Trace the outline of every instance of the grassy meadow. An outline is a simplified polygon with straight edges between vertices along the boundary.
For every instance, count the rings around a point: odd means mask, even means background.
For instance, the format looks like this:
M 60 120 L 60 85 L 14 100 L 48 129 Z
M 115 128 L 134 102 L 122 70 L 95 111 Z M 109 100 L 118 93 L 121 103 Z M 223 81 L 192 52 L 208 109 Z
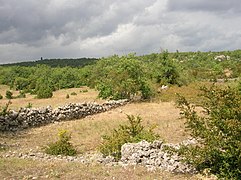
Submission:
M 9 148 L 0 152 L 2 156 L 9 151 L 20 152 L 29 152 L 30 149 L 36 151 L 42 151 L 42 147 L 49 143 L 57 140 L 57 134 L 59 130 L 63 129 L 67 130 L 71 133 L 72 137 L 71 141 L 80 154 L 87 153 L 94 153 L 101 141 L 101 136 L 109 132 L 109 133 L 120 124 L 126 123 L 127 119 L 126 115 L 138 115 L 142 118 L 144 126 L 156 125 L 155 132 L 159 134 L 161 139 L 166 142 L 177 143 L 183 141 L 189 137 L 184 128 L 184 120 L 180 119 L 179 112 L 174 103 L 176 93 L 183 94 L 195 102 L 199 101 L 197 95 L 199 93 L 198 86 L 196 83 L 187 86 L 179 87 L 173 86 L 166 90 L 161 92 L 158 98 L 150 102 L 134 102 L 118 108 L 99 114 L 80 119 L 69 121 L 56 123 L 15 133 L 4 133 L 0 135 L 0 140 L 9 145 Z M 150 172 L 145 168 L 141 167 L 108 167 L 97 164 L 91 164 L 87 165 L 71 162 L 68 163 L 64 162 L 42 162 L 37 160 L 10 158 L 0 158 L 0 177 L 3 179 L 31 179 L 37 177 L 41 179 L 124 179 L 200 179 L 201 175 L 174 174 L 167 172 L 160 171 Z M 17 109 L 30 103 L 35 107 L 41 107 L 49 105 L 56 107 L 72 102 L 95 101 L 100 103 L 104 101 L 97 98 L 98 93 L 92 89 L 88 89 L 88 92 L 80 92 L 87 87 L 73 88 L 56 91 L 51 99 L 36 99 L 33 95 L 27 94 L 26 98 L 12 99 L 10 109 Z M 10 87 L 0 85 L 1 95 Z M 0 106 L 3 106 L 8 100 L 5 98 L 0 101 Z M 70 94 L 75 91 L 77 95 L 70 95 L 70 98 L 66 99 L 66 94 Z M 12 92 L 14 95 L 18 94 L 17 90 Z

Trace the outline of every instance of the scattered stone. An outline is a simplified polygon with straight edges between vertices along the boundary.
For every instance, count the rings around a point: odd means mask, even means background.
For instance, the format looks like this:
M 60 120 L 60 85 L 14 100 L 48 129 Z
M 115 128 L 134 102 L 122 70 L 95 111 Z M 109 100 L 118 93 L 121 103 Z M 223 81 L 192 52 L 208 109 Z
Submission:
M 155 170 L 157 168 L 168 171 L 178 173 L 196 173 L 195 169 L 188 165 L 181 162 L 181 157 L 180 157 L 176 154 L 170 154 L 164 150 L 167 147 L 172 147 L 177 149 L 181 146 L 178 144 L 165 144 L 161 141 L 155 141 L 152 143 L 150 143 L 146 141 L 142 141 L 138 143 L 128 143 L 123 145 L 121 149 L 121 156 L 122 154 L 121 161 L 122 163 L 130 165 L 137 164 L 145 166 L 151 171 Z M 194 140 L 189 140 L 180 144 L 190 144 L 194 143 Z

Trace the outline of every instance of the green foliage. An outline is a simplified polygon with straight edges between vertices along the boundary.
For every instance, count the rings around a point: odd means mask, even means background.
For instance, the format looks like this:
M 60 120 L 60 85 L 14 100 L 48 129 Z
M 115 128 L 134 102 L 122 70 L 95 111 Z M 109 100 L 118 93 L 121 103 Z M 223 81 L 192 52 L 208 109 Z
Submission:
M 46 146 L 45 148 L 45 152 L 48 154 L 54 155 L 58 155 L 73 156 L 77 154 L 77 151 L 70 142 L 71 136 L 66 130 L 62 130 L 58 132 L 59 140 L 56 142 L 48 144 L 47 148 Z
M 29 102 L 26 106 L 26 108 L 32 108 L 33 104 Z
M 15 85 L 16 90 L 20 90 L 27 89 L 30 84 L 30 82 L 27 78 L 21 77 L 17 77 L 14 82 L 14 87 Z
M 177 84 L 177 80 L 179 77 L 179 72 L 178 72 L 176 67 L 174 63 L 168 56 L 169 55 L 167 51 L 166 51 L 162 53 L 160 59 L 160 66 L 159 73 L 157 77 L 157 82 L 161 82 L 165 84 Z
M 0 93 L 0 99 L 3 99 L 3 97 Z
M 20 91 L 19 95 L 15 98 L 26 98 L 26 94 L 22 91 Z
M 122 99 L 126 98 L 129 99 L 138 94 L 149 99 L 151 88 L 147 82 L 147 78 L 145 75 L 145 67 L 142 62 L 138 60 L 136 56 L 132 54 L 129 55 L 120 57 L 116 55 L 108 58 L 99 60 L 95 66 L 92 70 L 92 75 L 90 78 L 90 82 L 93 83 L 99 92 L 99 97 L 104 99 L 108 98 L 113 99 Z
M 47 88 L 47 92 L 53 91 L 65 88 L 77 88 L 81 86 L 88 86 L 92 88 L 96 88 L 100 92 L 99 96 L 102 98 L 118 99 L 123 98 L 131 98 L 134 96 L 142 97 L 144 99 L 149 99 L 155 95 L 155 91 L 161 85 L 171 84 L 180 86 L 195 81 L 205 80 L 218 81 L 219 78 L 223 79 L 236 78 L 240 77 L 241 71 L 241 49 L 234 51 L 212 52 L 180 52 L 172 53 L 165 51 L 159 54 L 153 53 L 149 55 L 139 56 L 132 54 L 120 57 L 116 55 L 99 60 L 86 58 L 73 60 L 44 60 L 33 62 L 27 62 L 13 65 L 0 66 L 0 84 L 8 85 L 12 89 L 24 91 L 25 93 L 38 94 L 40 98 L 45 97 L 50 97 L 51 93 L 42 93 Z M 218 55 L 230 56 L 230 60 L 218 61 L 214 59 Z M 46 96 L 41 94 L 50 94 Z
M 71 92 L 70 96 L 71 95 L 77 96 L 76 95 L 78 94 L 75 92 Z
M 7 116 L 5 115 L 9 114 L 9 106 L 12 102 L 9 100 L 5 106 L 1 107 L 0 108 L 0 116 Z
M 37 97 L 38 99 L 51 98 L 53 95 L 52 89 L 49 87 L 48 87 L 43 86 L 39 88 L 37 92 Z
M 239 179 L 241 176 L 241 92 L 236 88 L 227 87 L 222 89 L 214 86 L 210 88 L 203 87 L 201 96 L 205 99 L 201 107 L 205 110 L 206 114 L 200 116 L 195 110 L 195 106 L 188 103 L 184 97 L 179 97 L 178 105 L 184 118 L 186 118 L 186 126 L 192 136 L 198 140 L 198 145 L 183 147 L 180 152 L 188 163 L 192 164 L 199 170 L 209 169 L 211 173 L 216 174 L 219 178 L 232 179 Z
M 142 140 L 145 140 L 151 142 L 159 138 L 159 136 L 153 132 L 154 126 L 153 128 L 145 129 L 145 128 L 141 123 L 141 119 L 139 116 L 135 117 L 132 115 L 127 115 L 128 120 L 129 124 L 127 125 L 119 125 L 119 129 L 114 129 L 110 135 L 107 135 L 103 136 L 103 140 L 104 140 L 100 146 L 99 149 L 102 154 L 106 156 L 110 155 L 114 157 L 116 160 L 121 158 L 121 146 L 126 143 L 133 143 L 138 142 Z
M 84 93 L 88 92 L 88 89 L 83 89 L 85 90 L 80 90 L 80 93 Z
M 11 91 L 7 90 L 6 92 L 6 96 L 4 96 L 8 99 L 13 99 L 13 96 L 11 95 L 13 95 Z

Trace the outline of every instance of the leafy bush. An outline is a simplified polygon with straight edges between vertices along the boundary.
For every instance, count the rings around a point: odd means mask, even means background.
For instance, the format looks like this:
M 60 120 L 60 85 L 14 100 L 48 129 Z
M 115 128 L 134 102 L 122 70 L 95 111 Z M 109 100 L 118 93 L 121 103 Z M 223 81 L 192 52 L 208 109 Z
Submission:
M 53 92 L 51 88 L 49 87 L 43 87 L 45 86 L 41 87 L 40 88 L 37 92 L 37 97 L 38 99 L 51 98 L 53 96 Z
M 3 99 L 3 97 L 0 93 L 0 99 Z
M 7 116 L 5 115 L 9 114 L 9 106 L 12 102 L 11 103 L 10 99 L 4 107 L 0 107 L 0 116 Z
M 13 98 L 12 94 L 13 95 L 11 91 L 7 90 L 6 93 L 6 98 L 8 99 L 12 99 Z
M 26 94 L 22 91 L 20 91 L 20 94 L 15 98 L 26 98 Z
M 198 143 L 193 146 L 182 147 L 180 152 L 188 163 L 193 164 L 200 172 L 207 168 L 212 173 L 216 175 L 220 178 L 231 179 L 239 179 L 241 176 L 241 94 L 238 88 L 233 88 L 227 87 L 222 89 L 214 86 L 210 88 L 203 87 L 201 96 L 205 98 L 202 104 L 202 108 L 205 110 L 206 114 L 199 115 L 195 109 L 195 106 L 190 104 L 185 98 L 180 96 L 178 101 L 178 105 L 181 110 L 181 114 L 186 120 L 186 126 L 193 137 L 197 139 Z
M 58 132 L 59 140 L 56 142 L 48 144 L 48 145 L 49 146 L 45 147 L 45 151 L 47 154 L 56 155 L 60 155 L 73 156 L 77 154 L 77 151 L 70 142 L 71 136 L 66 130 L 62 130 Z
M 159 136 L 153 132 L 154 126 L 153 128 L 145 129 L 145 128 L 141 123 L 141 119 L 139 116 L 135 117 L 132 115 L 127 115 L 128 120 L 129 124 L 127 125 L 119 125 L 119 129 L 114 129 L 110 135 L 107 135 L 103 136 L 103 140 L 104 140 L 100 146 L 99 147 L 100 152 L 104 155 L 106 156 L 110 155 L 114 157 L 117 160 L 121 158 L 121 146 L 126 143 L 133 143 L 138 142 L 142 140 L 145 140 L 151 142 L 159 138 Z
M 66 99 L 69 99 L 70 97 L 68 93 L 66 96 Z
M 77 95 L 77 93 L 75 92 L 73 92 L 69 95 Z

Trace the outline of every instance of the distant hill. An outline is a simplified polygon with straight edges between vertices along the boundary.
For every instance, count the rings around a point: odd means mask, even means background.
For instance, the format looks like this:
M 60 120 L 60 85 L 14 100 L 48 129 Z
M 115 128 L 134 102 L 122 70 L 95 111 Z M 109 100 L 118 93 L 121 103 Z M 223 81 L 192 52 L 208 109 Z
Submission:
M 81 67 L 95 63 L 98 59 L 96 58 L 79 58 L 75 59 L 46 59 L 34 61 L 30 61 L 14 63 L 4 64 L 0 64 L 0 66 L 25 66 L 27 67 L 39 65 L 47 65 L 51 67 L 64 67 L 68 66 L 73 67 Z

